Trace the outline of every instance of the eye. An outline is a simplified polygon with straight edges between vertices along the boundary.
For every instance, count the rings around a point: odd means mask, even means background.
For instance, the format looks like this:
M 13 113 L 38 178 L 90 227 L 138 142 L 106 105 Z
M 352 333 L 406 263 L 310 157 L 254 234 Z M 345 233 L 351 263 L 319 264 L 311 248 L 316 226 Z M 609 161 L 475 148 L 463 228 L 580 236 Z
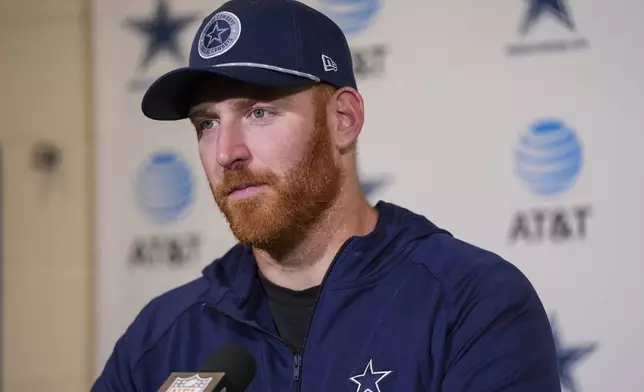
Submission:
M 203 130 L 214 129 L 216 126 L 217 125 L 215 121 L 213 120 L 205 120 L 201 122 L 201 129 Z
M 270 113 L 268 109 L 258 108 L 259 109 L 254 109 L 251 113 L 251 115 L 253 118 L 258 120 L 265 119 Z

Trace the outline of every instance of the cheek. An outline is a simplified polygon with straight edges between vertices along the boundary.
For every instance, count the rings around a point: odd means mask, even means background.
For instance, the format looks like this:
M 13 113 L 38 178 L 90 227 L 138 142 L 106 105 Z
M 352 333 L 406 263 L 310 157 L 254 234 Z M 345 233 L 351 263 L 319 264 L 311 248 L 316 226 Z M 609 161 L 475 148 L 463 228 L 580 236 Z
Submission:
M 267 132 L 260 135 L 254 135 L 248 138 L 248 145 L 252 153 L 253 159 L 251 166 L 258 170 L 267 169 L 277 174 L 283 173 L 287 171 L 297 164 L 301 159 L 307 148 L 307 135 L 301 127 L 295 128 L 291 131 L 283 128 L 276 132 Z
M 214 143 L 209 143 L 207 139 L 203 138 L 205 139 L 200 140 L 198 146 L 198 150 L 201 162 L 205 173 L 209 182 L 213 183 L 217 181 L 221 177 L 223 172 L 221 168 L 217 162 L 217 155 L 216 147 Z

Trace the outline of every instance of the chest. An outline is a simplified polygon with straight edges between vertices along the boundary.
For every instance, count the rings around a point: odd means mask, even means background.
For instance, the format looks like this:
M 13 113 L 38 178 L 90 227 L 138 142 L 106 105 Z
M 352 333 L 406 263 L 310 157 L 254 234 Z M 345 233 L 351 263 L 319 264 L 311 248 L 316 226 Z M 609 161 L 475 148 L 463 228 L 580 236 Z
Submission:
M 377 290 L 372 288 L 353 290 L 351 294 L 328 292 L 323 293 L 313 313 L 303 346 L 300 350 L 295 350 L 276 334 L 256 326 L 250 325 L 221 313 L 199 314 L 183 320 L 167 338 L 169 343 L 163 345 L 163 364 L 154 366 L 172 371 L 193 371 L 222 344 L 231 343 L 245 347 L 257 361 L 256 375 L 246 392 L 338 392 L 439 391 L 446 349 L 447 321 L 438 299 L 431 291 L 407 289 L 401 286 L 389 287 L 380 286 Z
M 330 301 L 319 307 L 313 315 L 302 356 L 300 386 L 302 391 L 355 391 L 359 392 L 416 391 L 438 391 L 445 353 L 446 317 L 434 301 L 418 301 L 418 293 L 393 290 L 384 294 L 367 292 L 337 303 Z
M 400 290 L 383 293 L 364 288 L 365 292 L 354 292 L 355 296 L 344 296 L 337 293 L 323 294 L 312 316 L 302 349 L 296 353 L 281 339 L 256 331 L 253 338 L 258 366 L 258 372 L 248 392 L 286 391 L 327 392 L 335 391 L 370 392 L 405 391 L 439 391 L 445 353 L 446 319 L 438 304 L 429 293 Z M 423 295 L 425 300 L 419 302 L 418 295 Z

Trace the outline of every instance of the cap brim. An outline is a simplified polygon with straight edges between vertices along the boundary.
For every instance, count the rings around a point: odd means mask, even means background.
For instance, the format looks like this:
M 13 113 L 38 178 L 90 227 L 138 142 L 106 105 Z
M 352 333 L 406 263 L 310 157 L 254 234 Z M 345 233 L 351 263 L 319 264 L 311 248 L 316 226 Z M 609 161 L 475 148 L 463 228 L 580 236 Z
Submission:
M 144 115 L 151 119 L 165 121 L 181 120 L 187 118 L 188 114 L 196 89 L 205 76 L 220 76 L 255 85 L 269 87 L 299 87 L 316 84 L 314 80 L 304 77 L 263 68 L 246 66 L 229 67 L 193 68 L 185 67 L 170 72 L 157 79 L 148 89 L 143 97 L 141 107 Z

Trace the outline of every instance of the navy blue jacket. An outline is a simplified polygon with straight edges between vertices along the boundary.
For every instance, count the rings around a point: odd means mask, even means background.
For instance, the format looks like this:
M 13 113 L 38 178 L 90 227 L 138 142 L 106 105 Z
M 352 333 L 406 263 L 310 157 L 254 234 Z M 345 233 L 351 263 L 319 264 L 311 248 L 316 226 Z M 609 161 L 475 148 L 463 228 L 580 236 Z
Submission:
M 381 202 L 377 204 L 380 214 L 376 229 L 368 235 L 349 239 L 338 253 L 324 280 L 302 352 L 294 353 L 277 335 L 266 299 L 257 278 L 255 261 L 249 248 L 238 244 L 204 270 L 202 277 L 156 298 L 146 306 L 116 344 L 113 353 L 93 387 L 94 392 L 156 391 L 172 372 L 195 372 L 224 342 L 244 346 L 258 361 L 257 373 L 247 392 L 339 392 L 343 391 L 372 392 L 553 392 L 561 390 L 554 341 L 545 310 L 532 285 L 518 269 L 495 254 L 458 240 L 423 217 L 396 205 Z

